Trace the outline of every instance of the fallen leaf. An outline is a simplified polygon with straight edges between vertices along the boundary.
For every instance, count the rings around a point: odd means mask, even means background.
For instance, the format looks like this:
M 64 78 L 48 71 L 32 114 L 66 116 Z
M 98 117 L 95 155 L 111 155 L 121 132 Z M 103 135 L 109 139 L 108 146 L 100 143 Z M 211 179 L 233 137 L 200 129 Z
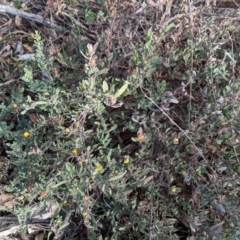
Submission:
M 13 208 L 14 204 L 15 204 L 14 202 L 15 196 L 13 194 L 7 193 L 3 193 L 5 194 L 0 195 L 0 206 L 2 207 Z
M 14 237 L 8 238 L 7 236 L 14 234 L 15 234 L 20 231 L 21 227 L 19 224 L 18 226 L 14 226 L 9 229 L 5 231 L 0 232 L 0 234 L 1 240 L 17 240 L 17 238 L 12 238 Z
M 22 23 L 21 25 L 21 19 L 19 15 L 16 15 L 15 20 L 15 25 L 19 28 L 21 28 Z
M 218 150 L 217 149 L 216 147 L 212 145 L 209 145 L 207 146 L 209 150 L 210 149 L 212 153 L 214 153 Z
M 50 201 L 46 202 L 46 205 L 42 206 L 39 204 L 34 205 L 32 209 L 31 208 L 32 212 L 34 212 L 36 213 L 32 215 L 32 219 L 33 218 L 37 219 L 42 220 L 46 219 L 51 218 L 55 215 L 59 207 L 59 203 L 55 200 L 54 199 L 52 200 L 48 200 Z M 37 233 L 39 232 L 39 228 L 37 228 L 37 224 L 29 224 L 28 227 L 28 233 L 31 234 Z
M 47 0 L 46 4 L 49 8 L 56 7 L 62 3 L 62 0 Z
M 8 193 L 3 193 L 5 194 L 0 195 L 0 205 L 4 205 L 6 202 L 10 201 L 16 197 L 12 194 Z
M 200 204 L 201 202 L 201 195 L 200 191 L 195 190 L 192 192 L 192 196 L 193 202 L 197 208 Z
M 144 181 L 144 185 L 145 185 L 153 179 L 153 176 L 151 176 L 147 177 Z
M 171 97 L 169 100 L 170 103 L 178 104 L 179 102 L 175 97 Z
M 22 46 L 24 50 L 30 53 L 33 53 L 34 51 L 32 47 L 26 44 L 23 44 Z
M 159 0 L 156 2 L 155 2 L 151 0 L 147 0 L 146 2 L 150 5 L 155 7 L 159 7 L 165 4 L 166 2 L 166 0 Z
M 34 113 L 31 113 L 30 116 L 31 121 L 35 124 L 38 124 L 39 122 L 39 118 L 38 114 Z
M 40 233 L 35 236 L 35 240 L 44 240 L 44 233 Z
M 209 228 L 210 232 L 214 235 L 222 233 L 223 229 L 222 227 L 224 223 L 223 221 Z

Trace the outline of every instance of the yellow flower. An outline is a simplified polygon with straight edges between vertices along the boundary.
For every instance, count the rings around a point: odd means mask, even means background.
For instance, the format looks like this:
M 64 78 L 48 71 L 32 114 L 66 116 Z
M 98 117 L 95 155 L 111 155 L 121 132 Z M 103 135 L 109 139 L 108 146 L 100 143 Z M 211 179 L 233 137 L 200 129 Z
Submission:
M 117 173 L 120 171 L 116 170 L 114 172 L 115 174 L 119 174 Z
M 70 131 L 70 128 L 66 128 L 65 131 L 65 133 L 70 133 L 71 129 Z
M 220 119 L 219 122 L 219 124 L 223 126 L 224 124 L 225 126 L 226 122 L 224 119 Z
M 186 171 L 183 170 L 181 173 L 184 177 L 186 175 Z
M 130 163 L 130 159 L 129 158 L 125 158 L 127 159 L 124 159 L 124 164 L 127 165 Z
M 83 217 L 86 217 L 87 215 L 87 211 L 83 211 L 82 214 Z
M 179 138 L 175 137 L 174 139 L 173 137 L 173 143 L 175 144 L 179 144 Z
M 138 135 L 137 137 L 138 141 L 142 141 L 145 140 L 145 134 L 141 134 L 143 133 L 139 134 Z
M 18 104 L 14 103 L 13 102 L 12 107 L 13 109 L 17 109 L 18 108 Z
M 78 150 L 77 149 L 73 149 L 72 152 L 73 155 L 77 155 L 78 154 Z
M 98 171 L 102 171 L 103 170 L 103 166 L 101 164 L 97 163 L 95 168 L 97 172 Z
M 28 138 L 30 136 L 30 132 L 26 131 L 23 133 L 23 136 L 24 138 Z
M 174 185 L 171 189 L 172 194 L 173 193 L 176 193 L 177 191 L 176 185 L 175 187 Z
M 62 224 L 62 220 L 60 219 L 59 219 L 56 221 L 57 225 L 61 225 Z

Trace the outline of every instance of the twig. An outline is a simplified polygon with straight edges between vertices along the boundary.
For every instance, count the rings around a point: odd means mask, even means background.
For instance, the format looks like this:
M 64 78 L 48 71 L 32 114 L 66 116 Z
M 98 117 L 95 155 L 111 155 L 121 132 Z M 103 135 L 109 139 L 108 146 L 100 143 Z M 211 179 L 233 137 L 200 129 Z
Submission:
M 3 87 L 12 83 L 18 80 L 15 79 L 12 79 L 8 81 L 3 83 L 0 83 L 0 87 Z
M 164 13 L 161 18 L 161 24 L 163 24 L 167 16 L 170 16 L 171 12 L 171 8 L 172 6 L 173 0 L 169 0 L 167 3 L 166 9 Z
M 0 4 L 0 13 L 5 13 L 13 15 L 17 15 L 21 17 L 41 24 L 45 26 L 54 27 L 54 24 L 53 24 L 49 21 L 45 19 L 41 16 L 35 14 L 24 12 L 25 11 L 18 10 L 12 7 L 8 6 L 7 6 Z
M 143 92 L 145 97 L 153 104 L 168 118 L 172 124 L 176 126 L 187 138 L 195 148 L 200 156 L 207 162 L 207 160 L 200 149 L 196 145 L 186 132 L 186 131 L 179 126 L 165 111 L 155 103 L 152 99 L 145 94 L 143 90 L 141 91 Z

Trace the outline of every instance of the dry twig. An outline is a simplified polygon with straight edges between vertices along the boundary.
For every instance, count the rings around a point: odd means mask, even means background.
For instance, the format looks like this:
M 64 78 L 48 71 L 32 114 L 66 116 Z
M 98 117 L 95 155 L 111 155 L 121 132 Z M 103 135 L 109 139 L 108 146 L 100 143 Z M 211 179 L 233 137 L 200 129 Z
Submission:
M 24 18 L 41 24 L 45 26 L 54 27 L 54 24 L 53 24 L 49 21 L 45 19 L 41 16 L 35 14 L 29 13 L 19 10 L 16 9 L 12 7 L 3 5 L 0 4 L 0 13 L 5 13 L 10 14 L 16 16 L 21 16 L 19 17 Z

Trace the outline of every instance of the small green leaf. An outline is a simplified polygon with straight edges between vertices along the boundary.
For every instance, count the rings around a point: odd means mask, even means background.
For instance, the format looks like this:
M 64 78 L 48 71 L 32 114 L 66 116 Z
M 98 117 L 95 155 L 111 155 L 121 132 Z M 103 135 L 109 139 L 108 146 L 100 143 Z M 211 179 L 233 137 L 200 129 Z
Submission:
M 58 95 L 60 93 L 60 89 L 58 88 L 56 88 L 56 90 L 55 94 Z
M 164 30 L 165 34 L 166 33 L 172 28 L 176 26 L 174 25 L 176 24 L 172 23 L 168 25 Z
M 149 28 L 147 32 L 147 42 L 150 38 L 151 40 L 152 32 L 152 28 Z
M 126 90 L 128 86 L 128 83 L 125 83 L 117 92 L 115 95 L 116 99 L 117 98 L 123 94 Z
M 69 225 L 68 221 L 67 223 L 64 223 L 59 229 L 58 227 L 58 231 L 59 231 L 65 228 Z
M 39 101 L 32 103 L 30 108 L 33 109 L 38 105 L 48 105 L 48 102 L 42 101 Z
M 103 82 L 102 89 L 103 87 L 103 91 L 104 93 L 108 91 L 109 89 L 107 82 L 104 80 Z
M 68 182 L 65 180 L 63 181 L 62 181 L 51 187 L 52 189 L 53 187 L 53 189 L 58 187 Z
M 36 106 L 37 105 L 43 105 L 48 104 L 48 102 L 42 101 L 36 101 L 38 102 L 34 102 L 32 105 Z
M 31 97 L 28 95 L 27 98 L 27 102 L 31 103 L 32 101 Z
M 215 205 L 216 209 L 220 210 L 222 213 L 225 213 L 226 211 L 224 207 L 222 207 L 224 206 L 216 202 Z
M 120 179 L 125 175 L 127 171 L 124 172 L 119 174 L 115 176 L 108 179 L 108 181 L 115 181 Z
M 151 40 L 150 40 L 146 42 L 145 45 L 146 49 L 148 49 L 149 48 L 151 44 Z
M 72 164 L 70 163 L 66 163 L 65 166 L 68 172 L 72 172 L 74 169 Z
M 150 47 L 152 40 L 152 28 L 149 28 L 147 32 L 146 39 L 145 47 L 148 49 Z
M 107 68 L 105 68 L 97 72 L 98 75 L 100 75 L 108 73 L 109 69 Z
M 57 95 L 53 96 L 53 100 L 52 104 L 55 105 L 56 104 L 58 99 L 58 95 L 56 94 Z

